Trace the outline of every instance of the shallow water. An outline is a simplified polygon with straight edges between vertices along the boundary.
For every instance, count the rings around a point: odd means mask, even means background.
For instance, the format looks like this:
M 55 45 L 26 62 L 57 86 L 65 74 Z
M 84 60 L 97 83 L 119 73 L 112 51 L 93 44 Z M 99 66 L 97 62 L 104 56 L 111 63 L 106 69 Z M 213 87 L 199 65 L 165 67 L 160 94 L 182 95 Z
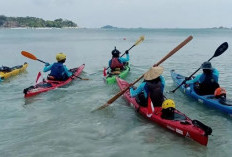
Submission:
M 166 96 L 175 100 L 177 109 L 181 111 L 193 119 L 197 119 L 212 127 L 214 135 L 209 137 L 208 147 L 204 147 L 194 141 L 181 137 L 166 130 L 136 114 L 133 109 L 129 107 L 124 99 L 120 98 L 107 108 L 99 112 L 91 113 L 92 110 L 102 105 L 119 91 L 118 85 L 105 85 L 102 76 L 103 67 L 107 65 L 108 60 L 111 56 L 111 50 L 116 46 L 122 52 L 131 47 L 141 35 L 145 35 L 145 41 L 131 50 L 131 72 L 125 80 L 132 82 L 168 53 L 176 46 L 190 35 L 195 38 L 161 65 L 165 68 L 164 76 L 166 80 L 166 92 L 175 88 L 168 71 L 174 69 L 182 74 L 189 75 L 197 69 L 201 64 L 212 56 L 219 45 L 224 42 L 232 43 L 232 30 L 218 29 L 126 29 L 112 30 L 90 29 L 47 29 L 43 30 L 29 29 L 0 29 L 0 44 L 1 50 L 0 65 L 13 66 L 28 62 L 29 66 L 26 72 L 0 83 L 0 157 L 49 156 L 91 156 L 98 157 L 107 156 L 111 157 L 126 156 L 165 156 L 186 156 L 193 157 L 200 156 L 225 157 L 231 155 L 232 135 L 232 122 L 231 117 L 217 110 L 206 107 L 187 97 L 178 91 L 174 94 L 166 94 Z M 54 62 L 56 53 L 63 52 L 67 54 L 66 66 L 70 68 L 77 67 L 85 62 L 86 66 L 81 77 L 90 79 L 89 81 L 79 80 L 73 81 L 70 85 L 27 99 L 23 97 L 23 89 L 35 83 L 37 73 L 43 69 L 43 63 L 27 59 L 19 53 L 23 50 L 30 52 L 40 59 L 50 63 Z M 228 97 L 232 97 L 231 77 L 232 57 L 230 46 L 225 53 L 212 60 L 212 64 L 220 71 L 220 85 L 226 88 Z

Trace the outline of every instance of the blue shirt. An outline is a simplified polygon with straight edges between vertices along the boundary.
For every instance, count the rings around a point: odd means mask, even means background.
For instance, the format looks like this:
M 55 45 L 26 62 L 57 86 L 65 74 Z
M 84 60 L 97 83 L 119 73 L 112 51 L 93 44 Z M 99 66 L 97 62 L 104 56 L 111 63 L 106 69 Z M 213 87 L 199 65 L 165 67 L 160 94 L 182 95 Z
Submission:
M 144 91 L 144 95 L 146 99 L 148 96 L 148 94 L 146 90 L 145 89 L 146 82 L 142 82 L 137 88 L 135 91 L 131 86 L 130 91 L 131 98 L 132 97 L 134 97 L 139 94 L 143 91 Z M 165 84 L 165 80 L 163 76 L 160 76 L 162 87 L 162 93 L 164 90 Z
M 194 78 L 194 79 L 186 81 L 186 84 L 192 84 L 197 82 L 202 83 L 203 82 L 205 78 L 205 74 L 203 73 L 198 75 Z M 213 71 L 213 79 L 218 83 L 219 74 L 218 70 L 214 68 Z
M 65 72 L 69 78 L 72 74 L 73 73 L 69 71 L 65 65 L 63 65 Z M 51 70 L 51 67 L 54 65 L 52 64 L 48 66 L 46 66 L 44 67 L 43 72 L 47 72 Z
M 126 54 L 126 58 L 119 57 L 118 60 L 119 58 L 119 62 L 124 63 L 128 62 L 130 59 L 129 54 Z M 109 68 L 111 64 L 111 59 L 109 62 Z

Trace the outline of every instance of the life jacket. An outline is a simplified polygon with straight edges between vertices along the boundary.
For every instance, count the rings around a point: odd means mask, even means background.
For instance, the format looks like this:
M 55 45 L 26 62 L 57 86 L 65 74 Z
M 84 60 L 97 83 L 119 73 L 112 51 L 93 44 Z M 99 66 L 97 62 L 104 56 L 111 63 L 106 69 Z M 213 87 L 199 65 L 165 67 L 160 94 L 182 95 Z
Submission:
M 111 70 L 115 70 L 116 68 L 120 68 L 120 70 L 122 70 L 124 66 L 123 63 L 122 64 L 119 60 L 119 58 L 115 57 L 111 59 L 111 65 L 110 66 Z
M 203 80 L 203 81 L 199 83 L 199 90 L 198 90 L 200 95 L 209 95 L 214 94 L 214 92 L 219 86 L 220 85 L 216 82 L 216 78 L 213 76 L 212 72 L 211 74 L 203 74 L 201 79 Z
M 157 80 L 153 81 L 150 81 L 152 82 L 148 81 L 146 82 L 145 89 L 150 97 L 150 98 L 152 102 L 154 107 L 161 107 L 164 100 L 164 98 L 162 90 L 162 84 L 160 80 L 157 81 Z
M 57 80 L 61 80 L 62 81 L 67 79 L 68 77 L 65 72 L 65 70 L 63 66 L 63 63 L 56 62 L 58 63 L 54 63 L 51 68 L 51 73 L 49 75 L 54 77 L 56 81 Z
M 2 66 L 1 68 L 0 66 L 0 72 L 5 72 L 3 73 L 7 72 L 11 72 L 13 70 L 11 68 L 6 66 Z

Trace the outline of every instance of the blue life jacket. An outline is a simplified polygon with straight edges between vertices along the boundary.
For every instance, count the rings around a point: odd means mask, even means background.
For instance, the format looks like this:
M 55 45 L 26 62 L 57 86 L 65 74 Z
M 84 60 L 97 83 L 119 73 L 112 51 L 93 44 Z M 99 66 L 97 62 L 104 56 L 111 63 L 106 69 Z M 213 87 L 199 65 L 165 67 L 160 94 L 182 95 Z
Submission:
M 63 63 L 56 62 L 58 63 L 54 63 L 51 68 L 51 71 L 50 76 L 52 76 L 56 79 L 54 80 L 64 80 L 68 77 L 65 72 L 65 70 L 63 66 Z

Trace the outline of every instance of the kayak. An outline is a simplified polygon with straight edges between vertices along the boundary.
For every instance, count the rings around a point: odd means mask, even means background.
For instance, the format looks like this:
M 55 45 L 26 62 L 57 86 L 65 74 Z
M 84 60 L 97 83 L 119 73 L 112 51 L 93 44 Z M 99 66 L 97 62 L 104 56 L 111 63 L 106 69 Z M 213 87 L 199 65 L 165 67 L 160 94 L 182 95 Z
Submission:
M 148 115 L 148 111 L 147 107 L 145 107 L 141 106 L 137 103 L 136 98 L 131 97 L 128 89 L 124 94 L 123 96 L 134 109 L 134 110 L 140 114 L 144 117 L 155 123 L 159 124 L 159 125 L 172 131 L 182 136 L 187 137 L 201 144 L 206 146 L 208 142 L 208 135 L 212 134 L 212 130 L 211 128 L 196 120 L 192 120 L 189 118 L 184 114 L 177 110 L 175 110 L 174 119 L 165 119 L 161 117 L 162 113 L 162 108 L 160 107 L 155 107 L 155 111 L 151 115 L 147 116 Z M 129 83 L 119 78 L 117 78 L 117 82 L 119 87 L 121 91 L 130 85 L 129 84 Z
M 70 77 L 65 81 L 61 81 L 47 80 L 48 79 L 41 81 L 43 82 L 40 82 L 33 86 L 31 86 L 23 90 L 23 92 L 25 95 L 25 97 L 29 97 L 45 92 L 52 90 L 65 85 L 69 83 L 79 76 L 82 72 L 85 66 L 85 64 L 81 65 L 80 67 L 71 69 L 69 70 L 73 72 L 73 75 Z
M 202 96 L 197 94 L 194 90 L 194 86 L 192 83 L 190 86 L 186 87 L 183 85 L 180 87 L 181 91 L 187 95 L 197 100 L 197 101 L 206 105 L 209 107 L 212 107 L 222 111 L 227 114 L 232 115 L 232 104 L 231 102 L 220 99 L 217 99 L 213 96 L 215 95 L 206 95 Z M 175 70 L 171 70 L 171 76 L 173 80 L 176 85 L 177 86 L 181 84 L 184 81 L 185 77 L 186 76 L 181 75 L 176 73 Z
M 116 81 L 116 77 L 125 78 L 128 74 L 130 70 L 130 68 L 129 63 L 126 67 L 125 65 L 125 69 L 121 71 L 119 72 L 121 73 L 116 73 L 114 74 L 110 72 L 109 73 L 106 77 L 105 75 L 104 78 L 107 84 L 114 84 Z
M 24 71 L 25 71 L 25 70 L 28 66 L 28 65 L 26 62 L 22 65 L 20 65 L 9 68 L 10 67 L 0 67 L 0 82 L 12 76 L 18 75 L 20 73 Z

